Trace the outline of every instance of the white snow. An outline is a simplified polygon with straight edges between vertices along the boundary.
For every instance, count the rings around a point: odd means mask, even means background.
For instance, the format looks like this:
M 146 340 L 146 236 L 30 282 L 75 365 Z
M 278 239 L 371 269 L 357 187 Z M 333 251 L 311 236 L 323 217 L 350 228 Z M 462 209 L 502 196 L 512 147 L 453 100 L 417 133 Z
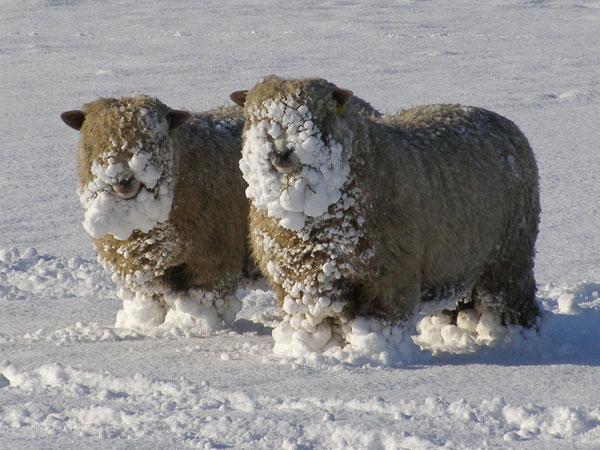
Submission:
M 286 229 L 297 231 L 304 227 L 307 217 L 320 217 L 341 198 L 342 189 L 348 180 L 349 172 L 348 162 L 350 155 L 349 151 L 344 152 L 342 146 L 333 139 L 328 139 L 328 145 L 324 143 L 321 131 L 312 121 L 312 114 L 306 105 L 300 104 L 292 96 L 279 100 L 270 100 L 249 112 L 256 121 L 246 132 L 240 168 L 248 185 L 246 194 L 258 210 L 266 210 L 268 216 L 279 220 L 279 224 Z M 292 158 L 296 158 L 301 167 L 289 174 L 281 173 L 274 168 L 270 160 L 271 154 L 293 149 Z
M 184 292 L 161 291 L 156 294 L 143 288 L 134 292 L 124 287 L 120 287 L 116 293 L 123 302 L 122 308 L 118 311 L 116 316 L 115 327 L 128 329 L 150 333 L 157 333 L 174 330 L 189 335 L 196 333 L 203 334 L 218 330 L 233 323 L 242 305 L 239 299 L 232 295 L 217 290 L 213 291 L 207 291 L 200 289 L 190 289 Z M 160 302 L 155 298 L 157 294 L 161 297 Z
M 0 8 L 1 103 L 4 111 L 0 134 L 0 447 L 14 449 L 147 448 L 420 449 L 449 448 L 597 449 L 600 445 L 600 327 L 600 238 L 597 231 L 600 155 L 597 150 L 597 121 L 599 116 L 600 14 L 598 0 L 419 2 L 264 2 L 250 6 L 245 2 L 147 1 L 142 9 L 134 2 L 71 0 L 6 0 Z M 113 327 L 121 303 L 113 283 L 98 264 L 81 221 L 83 216 L 76 191 L 75 147 L 78 136 L 61 122 L 57 114 L 100 97 L 119 97 L 142 91 L 175 107 L 201 111 L 226 102 L 230 91 L 252 87 L 260 77 L 273 72 L 284 77 L 320 76 L 353 91 L 382 111 L 389 112 L 418 103 L 457 102 L 486 107 L 513 119 L 529 138 L 540 165 L 542 212 L 535 269 L 543 315 L 538 334 L 509 333 L 493 346 L 479 345 L 464 353 L 424 350 L 412 341 L 417 329 L 403 329 L 399 345 L 374 324 L 357 324 L 352 334 L 355 349 L 334 348 L 292 359 L 274 355 L 272 330 L 284 316 L 263 282 L 242 285 L 237 294 L 244 304 L 232 326 L 211 332 L 180 328 L 135 330 Z M 383 347 L 382 353 L 365 356 L 359 348 Z M 437 315 L 436 311 L 423 310 L 414 320 Z M 390 341 L 399 353 L 389 352 Z
M 165 318 L 162 328 L 178 327 L 186 329 L 198 328 L 205 331 L 211 331 L 218 330 L 233 323 L 237 314 L 242 306 L 240 300 L 233 295 L 229 295 L 216 291 L 206 291 L 198 289 L 191 289 L 184 293 L 167 293 L 165 300 L 170 306 Z
M 136 291 L 132 291 L 124 287 L 120 287 L 118 291 L 118 297 L 122 299 L 122 307 L 118 312 L 116 316 L 115 326 L 119 328 L 139 329 L 150 328 L 158 326 L 164 322 L 166 313 L 164 305 L 154 299 L 154 294 L 141 289 Z
M 600 408 L 581 387 L 593 373 L 599 353 L 600 285 L 585 283 L 570 287 L 542 286 L 539 301 L 544 310 L 539 333 L 512 333 L 513 339 L 470 348 L 470 352 L 455 356 L 442 349 L 422 351 L 415 343 L 416 327 L 432 314 L 426 307 L 414 320 L 413 328 L 384 325 L 375 320 L 360 319 L 352 322 L 347 346 L 282 358 L 272 354 L 271 324 L 280 323 L 273 296 L 252 282 L 237 291 L 245 306 L 231 328 L 215 332 L 160 326 L 137 331 L 82 321 L 69 325 L 70 318 L 51 316 L 42 320 L 46 328 L 35 329 L 28 321 L 33 301 L 62 305 L 63 291 L 52 292 L 56 278 L 34 279 L 34 275 L 54 266 L 70 275 L 69 290 L 81 293 L 59 308 L 63 311 L 80 302 L 96 319 L 109 324 L 119 303 L 109 282 L 89 284 L 90 277 L 103 281 L 101 269 L 85 259 L 69 265 L 64 259 L 39 254 L 31 248 L 28 257 L 16 256 L 17 251 L 4 251 L 0 274 L 3 286 L 20 286 L 29 295 L 17 298 L 4 289 L 0 299 L 17 323 L 7 322 L 0 343 L 9 350 L 0 361 L 0 387 L 9 400 L 0 407 L 0 424 L 5 442 L 34 447 L 48 439 L 70 439 L 77 446 L 94 439 L 110 439 L 111 446 L 122 447 L 133 438 L 151 447 L 173 446 L 296 447 L 312 443 L 325 448 L 369 447 L 402 448 L 472 447 L 487 442 L 501 446 L 527 443 L 536 446 L 596 445 L 600 436 Z M 561 310 L 560 299 L 569 292 L 578 312 L 565 314 Z M 179 312 L 193 315 L 197 301 L 192 306 L 182 303 Z M 472 331 L 477 313 L 464 310 L 475 319 L 466 328 Z M 474 330 L 480 333 L 481 317 Z M 41 299 L 30 293 L 46 293 Z

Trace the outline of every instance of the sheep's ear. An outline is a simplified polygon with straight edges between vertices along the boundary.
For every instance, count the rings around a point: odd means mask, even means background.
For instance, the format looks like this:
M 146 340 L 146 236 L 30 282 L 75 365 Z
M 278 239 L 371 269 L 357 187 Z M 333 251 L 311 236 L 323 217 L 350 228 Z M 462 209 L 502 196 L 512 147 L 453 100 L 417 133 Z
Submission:
M 192 115 L 187 111 L 181 110 L 173 110 L 166 114 L 167 120 L 169 124 L 169 129 L 172 130 L 178 127 L 187 121 Z
M 83 124 L 85 119 L 85 115 L 82 111 L 78 110 L 72 110 L 70 111 L 66 111 L 61 114 L 61 118 L 65 124 L 74 129 L 78 131 L 80 130 Z
M 230 99 L 239 106 L 244 107 L 245 101 L 246 103 L 247 90 L 243 90 L 234 92 L 230 95 Z
M 338 107 L 344 107 L 349 99 L 352 97 L 353 93 L 351 90 L 344 89 L 338 88 L 336 87 L 333 92 L 332 95 L 334 99 L 338 104 Z

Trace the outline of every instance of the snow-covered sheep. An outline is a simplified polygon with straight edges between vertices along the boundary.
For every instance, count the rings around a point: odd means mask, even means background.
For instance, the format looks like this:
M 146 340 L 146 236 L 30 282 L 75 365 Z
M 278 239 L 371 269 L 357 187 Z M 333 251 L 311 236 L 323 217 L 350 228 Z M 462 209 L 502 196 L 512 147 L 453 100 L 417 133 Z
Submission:
M 243 116 L 237 106 L 195 114 L 171 109 L 156 98 L 141 95 L 132 97 L 99 99 L 78 110 L 65 112 L 61 116 L 65 123 L 80 132 L 78 156 L 79 194 L 85 213 L 83 225 L 93 242 L 101 263 L 112 270 L 124 301 L 124 308 L 117 317 L 117 326 L 157 325 L 165 321 L 183 320 L 180 316 L 198 316 L 206 327 L 217 327 L 222 319 L 231 322 L 240 305 L 233 295 L 236 281 L 244 269 L 247 258 L 247 230 L 248 202 L 244 195 L 244 184 L 238 166 Z
M 404 319 L 422 302 L 450 298 L 458 302 L 458 310 L 469 306 L 492 311 L 505 322 L 531 327 L 538 316 L 533 271 L 534 245 L 538 230 L 539 204 L 538 176 L 535 160 L 526 138 L 512 122 L 492 112 L 479 108 L 454 105 L 421 106 L 381 118 L 371 117 L 356 110 L 353 94 L 322 79 L 286 80 L 271 75 L 249 91 L 234 92 L 230 98 L 244 107 L 245 117 L 241 169 L 248 186 L 245 193 L 250 200 L 250 234 L 253 253 L 261 269 L 278 294 L 278 302 L 286 314 L 284 322 L 274 331 L 275 342 L 293 338 L 303 342 L 309 350 L 322 350 L 348 336 L 356 318 L 382 319 L 389 323 Z

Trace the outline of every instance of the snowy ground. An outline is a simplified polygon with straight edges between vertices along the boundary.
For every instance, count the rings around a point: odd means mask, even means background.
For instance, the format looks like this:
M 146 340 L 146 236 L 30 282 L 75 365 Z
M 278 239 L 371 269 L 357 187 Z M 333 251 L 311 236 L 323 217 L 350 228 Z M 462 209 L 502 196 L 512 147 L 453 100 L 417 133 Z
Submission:
M 591 1 L 372 1 L 238 2 L 176 0 L 172 1 L 6 0 L 0 2 L 0 103 L 2 107 L 0 163 L 0 385 L 0 448 L 381 448 L 600 448 L 600 238 L 597 231 L 600 156 L 596 140 L 600 110 L 600 2 Z M 541 335 L 464 355 L 432 355 L 414 346 L 403 362 L 387 367 L 355 358 L 351 364 L 318 357 L 287 361 L 273 356 L 270 329 L 279 320 L 266 286 L 247 286 L 239 291 L 246 304 L 233 329 L 207 335 L 179 329 L 143 334 L 112 327 L 119 305 L 113 286 L 97 264 L 81 224 L 82 214 L 75 191 L 75 150 L 77 135 L 58 119 L 59 113 L 101 96 L 118 96 L 141 92 L 159 97 L 172 107 L 202 110 L 226 102 L 230 92 L 249 87 L 268 72 L 286 76 L 319 75 L 355 92 L 384 112 L 420 103 L 459 102 L 486 107 L 512 118 L 530 138 L 540 166 L 543 211 L 536 269 L 544 315 Z

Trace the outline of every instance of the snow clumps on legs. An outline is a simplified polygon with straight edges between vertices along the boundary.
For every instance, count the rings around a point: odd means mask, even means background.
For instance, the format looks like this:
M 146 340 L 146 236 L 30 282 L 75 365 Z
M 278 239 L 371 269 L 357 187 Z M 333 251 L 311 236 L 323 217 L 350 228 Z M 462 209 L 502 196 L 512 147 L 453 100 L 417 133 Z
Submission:
M 113 279 L 120 287 L 119 294 L 124 303 L 116 322 L 116 326 L 137 328 L 157 325 L 192 326 L 211 331 L 233 321 L 241 303 L 234 296 L 235 286 L 247 260 L 246 240 L 248 208 L 243 189 L 243 182 L 237 166 L 243 120 L 239 108 L 223 108 L 199 114 L 171 109 L 155 98 L 140 95 L 134 97 L 100 99 L 83 106 L 82 110 L 69 111 L 62 114 L 63 121 L 80 132 L 78 156 L 79 194 L 85 213 L 83 226 L 91 237 L 101 263 L 113 272 Z
M 420 106 L 395 115 L 379 117 L 362 112 L 353 94 L 321 79 L 285 80 L 271 75 L 251 90 L 232 93 L 232 99 L 243 106 L 246 119 L 240 168 L 248 185 L 246 194 L 250 201 L 250 238 L 255 259 L 277 293 L 279 304 L 285 313 L 284 321 L 274 330 L 276 352 L 290 355 L 325 350 L 344 343 L 376 353 L 403 341 L 402 331 L 394 325 L 430 301 L 451 299 L 463 312 L 444 323 L 455 328 L 444 333 L 460 347 L 462 333 L 475 340 L 478 328 L 492 340 L 489 324 L 516 324 L 526 327 L 534 326 L 538 312 L 534 296 L 533 259 L 539 212 L 539 195 L 536 163 L 526 139 L 513 123 L 494 113 L 478 108 L 455 105 Z M 478 324 L 483 316 L 487 324 Z

